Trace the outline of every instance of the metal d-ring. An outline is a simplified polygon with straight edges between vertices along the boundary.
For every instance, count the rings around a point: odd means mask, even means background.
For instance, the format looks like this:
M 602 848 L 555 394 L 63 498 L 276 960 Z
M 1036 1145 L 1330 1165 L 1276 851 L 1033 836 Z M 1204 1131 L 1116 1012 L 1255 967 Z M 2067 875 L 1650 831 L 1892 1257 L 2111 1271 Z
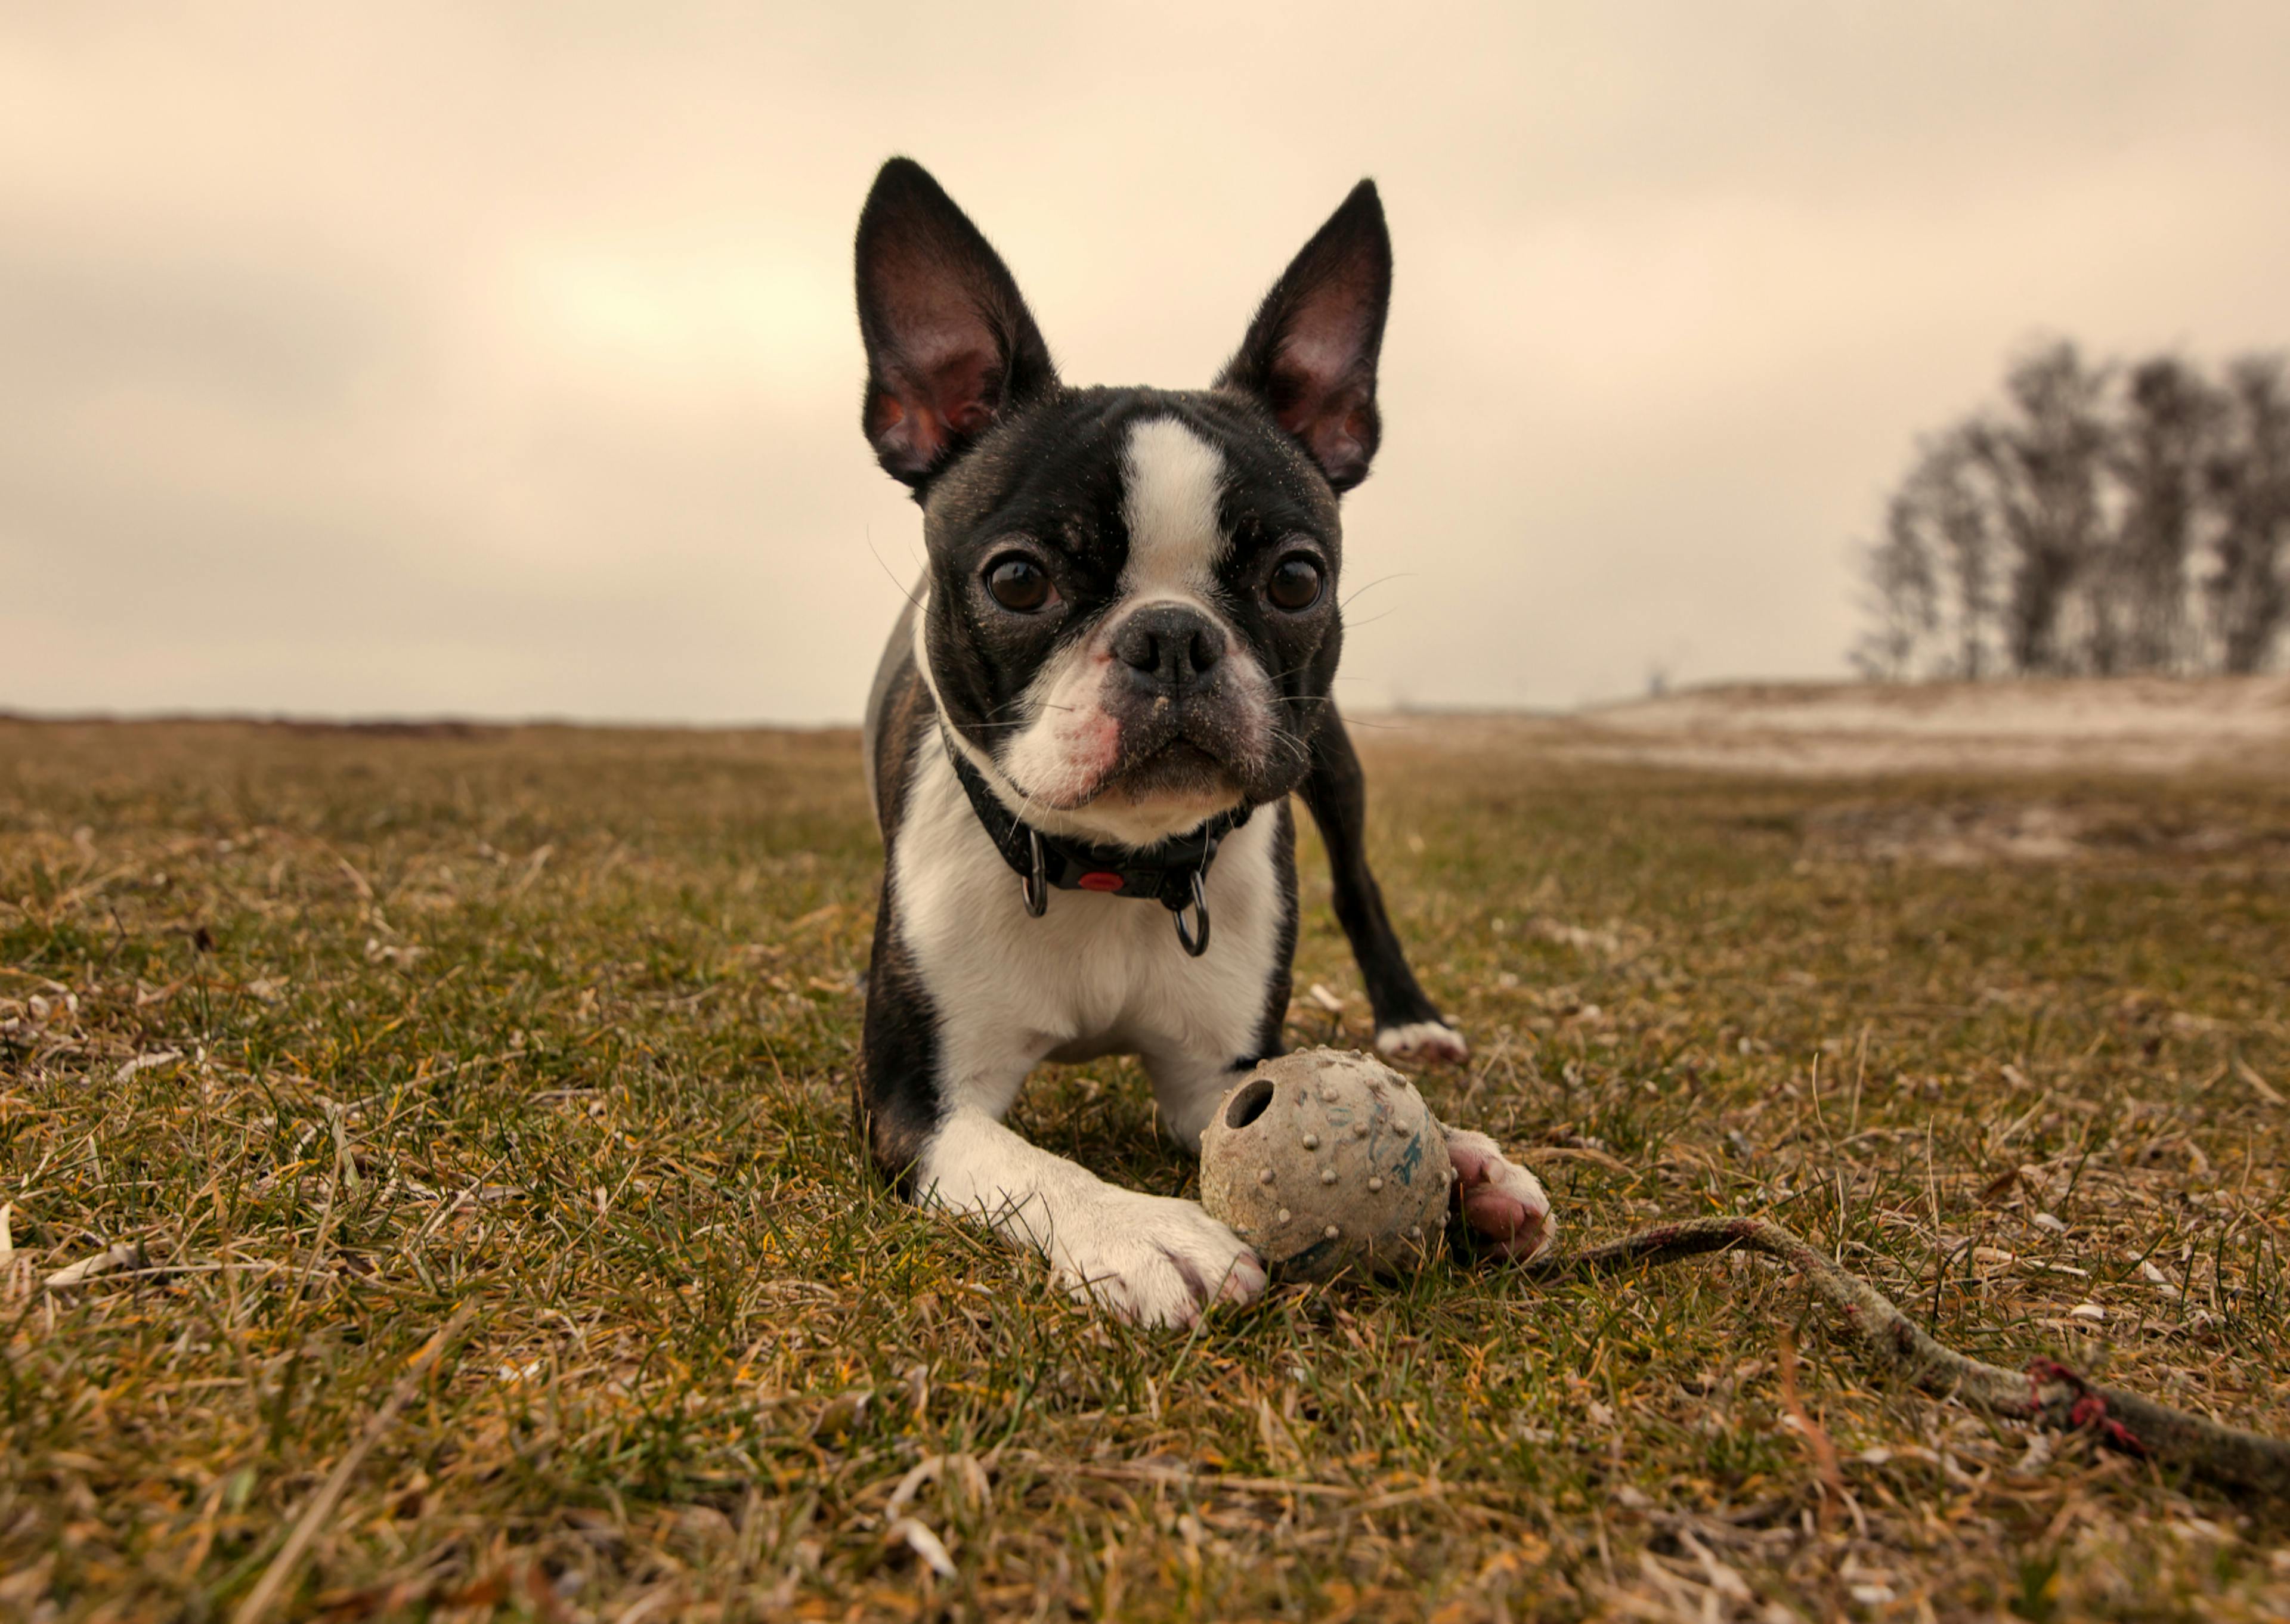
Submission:
M 1210 939 L 1211 920 L 1205 900 L 1202 872 L 1197 868 L 1191 875 L 1191 907 L 1197 919 L 1197 933 L 1188 932 L 1182 908 L 1173 912 L 1176 931 L 1181 944 L 1189 956 L 1197 958 L 1206 952 Z
M 1050 888 L 1046 874 L 1046 861 L 1041 836 L 1038 831 L 1029 829 L 1030 872 L 1021 876 L 1021 894 L 1029 916 L 1037 918 L 1045 915 L 1048 902 Z

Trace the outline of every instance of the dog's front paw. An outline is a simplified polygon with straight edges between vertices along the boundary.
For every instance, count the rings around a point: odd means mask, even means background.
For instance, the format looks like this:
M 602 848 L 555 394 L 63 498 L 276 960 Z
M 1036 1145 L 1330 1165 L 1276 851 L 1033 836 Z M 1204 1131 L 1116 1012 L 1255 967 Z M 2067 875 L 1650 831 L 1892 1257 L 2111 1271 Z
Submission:
M 1264 1267 L 1250 1247 L 1193 1202 L 1117 1191 L 1085 1218 L 1069 1222 L 1056 1236 L 1055 1259 L 1058 1281 L 1077 1297 L 1094 1300 L 1125 1319 L 1147 1325 L 1189 1327 L 1211 1302 L 1246 1303 L 1262 1293 L 1268 1281 Z
M 1447 1129 L 1446 1144 L 1456 1177 L 1453 1201 L 1477 1248 L 1511 1261 L 1530 1259 L 1547 1245 L 1555 1229 L 1548 1196 L 1532 1172 L 1509 1161 L 1491 1137 L 1474 1132 Z
M 1376 1049 L 1388 1059 L 1413 1065 L 1440 1063 L 1461 1064 L 1469 1057 L 1469 1044 L 1461 1033 L 1441 1021 L 1427 1020 L 1380 1028 L 1375 1036 Z

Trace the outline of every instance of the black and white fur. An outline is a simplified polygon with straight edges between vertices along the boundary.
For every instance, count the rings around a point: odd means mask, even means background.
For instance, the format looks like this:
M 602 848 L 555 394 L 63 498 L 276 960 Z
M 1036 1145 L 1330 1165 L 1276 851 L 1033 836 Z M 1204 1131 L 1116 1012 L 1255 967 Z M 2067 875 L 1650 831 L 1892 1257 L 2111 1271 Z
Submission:
M 1194 1203 L 1125 1190 L 1021 1140 L 1002 1120 L 1033 1067 L 1118 1052 L 1141 1056 L 1169 1132 L 1189 1148 L 1233 1076 L 1280 1049 L 1297 924 L 1291 793 L 1310 808 L 1331 855 L 1336 910 L 1363 969 L 1382 1052 L 1402 1060 L 1462 1060 L 1468 1050 L 1410 973 L 1363 855 L 1363 776 L 1329 692 L 1341 643 L 1339 493 L 1365 478 L 1380 437 L 1374 381 L 1389 287 L 1390 248 L 1376 190 L 1364 180 L 1283 273 L 1212 390 L 1066 387 L 1006 267 L 924 169 L 895 158 L 877 175 L 857 231 L 858 305 L 869 368 L 862 424 L 883 467 L 911 487 L 924 512 L 927 573 L 886 649 L 868 707 L 866 765 L 887 856 L 869 984 L 859 1105 L 875 1160 L 913 1198 L 975 1217 L 1045 1253 L 1061 1283 L 1147 1324 L 1189 1324 L 1209 1301 L 1249 1300 L 1266 1284 L 1258 1259 Z M 1052 837 L 1143 849 L 1244 804 L 1255 812 L 1224 839 L 1205 885 L 1214 934 L 1205 956 L 1187 955 L 1164 908 L 1133 899 L 1061 890 L 1037 918 L 963 789 L 949 753 L 959 750 L 1010 812 Z M 1549 1205 L 1538 1184 L 1483 1135 L 1451 1132 L 1463 1216 L 1496 1252 L 1525 1256 L 1547 1238 Z M 997 571 L 1027 583 L 1003 602 Z

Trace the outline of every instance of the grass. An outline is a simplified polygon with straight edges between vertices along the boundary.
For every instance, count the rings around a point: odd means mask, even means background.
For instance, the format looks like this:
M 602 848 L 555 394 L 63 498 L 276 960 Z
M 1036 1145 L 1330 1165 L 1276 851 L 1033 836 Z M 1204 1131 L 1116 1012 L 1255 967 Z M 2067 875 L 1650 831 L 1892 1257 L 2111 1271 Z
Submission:
M 0 1265 L 0 1615 L 45 1620 L 233 1617 L 443 1324 L 476 1305 L 342 1486 L 270 1617 L 812 1618 L 2262 1617 L 2290 1609 L 2285 1516 L 1871 1383 L 1788 1280 L 1742 1260 L 1557 1290 L 1443 1264 L 1397 1288 L 1288 1289 L 1184 1336 L 1135 1331 L 1053 1295 L 1040 1263 L 896 1205 L 864 1173 L 847 1116 L 878 854 L 849 735 L 0 724 L 0 1191 L 14 1249 Z M 1422 1079 L 1435 1108 L 1528 1152 L 1576 1236 L 1707 1211 L 1769 1211 L 1842 1257 L 1964 1348 L 2007 1363 L 2051 1349 L 2126 1385 L 2271 1431 L 2288 1432 L 2290 802 L 2280 781 L 1769 783 L 1444 750 L 1432 734 L 1368 732 L 1375 860 L 1427 983 L 1477 1041 L 1470 1067 Z M 1033 1138 L 1143 1188 L 1185 1191 L 1192 1169 L 1155 1138 L 1141 1075 L 1118 1060 L 1044 1072 L 1019 1109 Z M 1853 830 L 2034 805 L 2084 807 L 2093 840 L 2064 860 L 1942 867 L 1856 847 Z M 1300 977 L 1344 998 L 1341 1017 L 1300 999 L 1292 1039 L 1363 1043 L 1366 1012 L 1309 840 Z M 112 1270 L 50 1288 L 51 1275 L 124 1246 Z M 1842 1495 L 1825 1491 L 1811 1428 L 1834 1443 Z M 1795 1346 L 1804 1421 L 1783 1399 L 1783 1343 Z

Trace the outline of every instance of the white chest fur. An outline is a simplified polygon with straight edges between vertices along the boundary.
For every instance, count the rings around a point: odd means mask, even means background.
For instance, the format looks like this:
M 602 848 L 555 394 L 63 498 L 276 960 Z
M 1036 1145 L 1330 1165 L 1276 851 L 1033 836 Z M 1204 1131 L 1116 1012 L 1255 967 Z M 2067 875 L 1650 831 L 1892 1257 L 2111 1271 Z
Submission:
M 1209 951 L 1194 959 L 1180 945 L 1169 911 L 1156 903 L 1080 892 L 1053 892 L 1044 916 L 1026 913 L 1018 881 L 980 825 L 933 729 L 923 733 L 911 761 L 909 796 L 890 862 L 897 929 L 937 1014 L 941 1096 L 949 1108 L 972 1106 L 1000 1117 L 1031 1068 L 1044 1060 L 1119 1052 L 1143 1055 L 1173 1133 L 1193 1138 L 1232 1063 L 1253 1049 L 1279 954 L 1285 907 L 1276 868 L 1277 817 L 1267 807 L 1225 839 L 1205 883 L 1213 928 Z

